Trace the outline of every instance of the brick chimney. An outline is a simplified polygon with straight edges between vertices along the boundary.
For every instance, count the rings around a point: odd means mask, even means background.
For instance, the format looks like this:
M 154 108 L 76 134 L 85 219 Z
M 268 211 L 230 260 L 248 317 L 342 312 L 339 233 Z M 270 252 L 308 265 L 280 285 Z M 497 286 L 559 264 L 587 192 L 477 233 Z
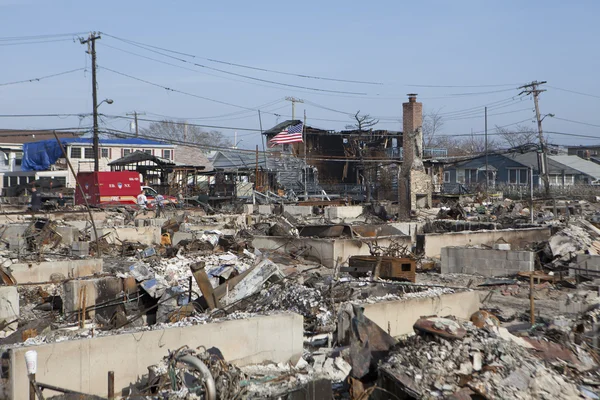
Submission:
M 417 128 L 422 127 L 422 103 L 416 101 L 417 94 L 412 93 L 408 95 L 408 102 L 403 103 L 403 166 L 408 169 L 412 164 L 414 157 L 413 150 L 414 152 L 414 144 L 410 142 L 413 134 Z

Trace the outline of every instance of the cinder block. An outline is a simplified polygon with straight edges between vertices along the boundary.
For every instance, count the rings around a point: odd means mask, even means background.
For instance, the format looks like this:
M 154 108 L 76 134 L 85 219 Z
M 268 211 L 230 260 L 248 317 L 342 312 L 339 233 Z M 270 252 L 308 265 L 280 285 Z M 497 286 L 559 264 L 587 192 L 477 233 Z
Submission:
M 81 257 L 85 257 L 89 255 L 89 242 L 84 242 L 76 241 L 71 244 L 72 255 Z
M 526 261 L 521 261 L 519 262 L 518 263 L 518 267 L 520 271 L 533 271 L 534 269 L 534 264 L 530 262 Z
M 190 240 L 194 239 L 194 233 L 192 232 L 184 232 L 178 231 L 173 234 L 172 243 L 172 245 L 176 245 L 178 243 L 183 240 Z
M 506 251 L 510 251 L 511 249 L 511 245 L 508 243 L 497 243 L 492 247 L 496 250 Z

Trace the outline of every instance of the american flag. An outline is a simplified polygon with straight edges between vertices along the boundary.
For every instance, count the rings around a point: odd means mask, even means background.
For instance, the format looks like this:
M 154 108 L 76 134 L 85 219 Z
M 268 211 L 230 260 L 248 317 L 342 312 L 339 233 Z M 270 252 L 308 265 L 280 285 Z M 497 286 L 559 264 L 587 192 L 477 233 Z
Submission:
M 303 123 L 299 123 L 299 124 L 291 126 L 285 129 L 281 132 L 274 136 L 270 141 L 270 147 L 281 144 L 286 144 L 299 142 L 303 142 Z

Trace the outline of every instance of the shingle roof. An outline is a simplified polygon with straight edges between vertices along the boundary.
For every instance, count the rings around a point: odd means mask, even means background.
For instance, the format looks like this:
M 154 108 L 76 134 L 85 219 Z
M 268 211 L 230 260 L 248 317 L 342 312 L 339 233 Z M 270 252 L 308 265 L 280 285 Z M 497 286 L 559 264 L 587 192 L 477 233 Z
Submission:
M 600 180 L 600 165 L 590 161 L 586 160 L 575 155 L 561 155 L 559 156 L 549 156 L 549 158 L 553 160 L 569 167 L 582 173 L 592 177 L 597 180 Z

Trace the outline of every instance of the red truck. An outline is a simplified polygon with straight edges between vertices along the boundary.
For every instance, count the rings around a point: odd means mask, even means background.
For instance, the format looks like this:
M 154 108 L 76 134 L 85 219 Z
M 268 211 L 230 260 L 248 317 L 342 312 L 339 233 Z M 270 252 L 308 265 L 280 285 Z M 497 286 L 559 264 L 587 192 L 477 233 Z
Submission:
M 155 204 L 154 199 L 158 193 L 151 187 L 141 185 L 140 177 L 139 173 L 132 171 L 114 171 L 110 172 L 81 172 L 77 174 L 77 180 L 81 186 L 89 204 L 96 206 L 131 205 L 137 205 L 137 197 L 143 190 L 147 198 L 149 208 L 153 208 Z M 86 204 L 79 189 L 75 189 L 75 205 Z M 164 196 L 163 205 L 177 204 L 177 199 L 172 196 Z

